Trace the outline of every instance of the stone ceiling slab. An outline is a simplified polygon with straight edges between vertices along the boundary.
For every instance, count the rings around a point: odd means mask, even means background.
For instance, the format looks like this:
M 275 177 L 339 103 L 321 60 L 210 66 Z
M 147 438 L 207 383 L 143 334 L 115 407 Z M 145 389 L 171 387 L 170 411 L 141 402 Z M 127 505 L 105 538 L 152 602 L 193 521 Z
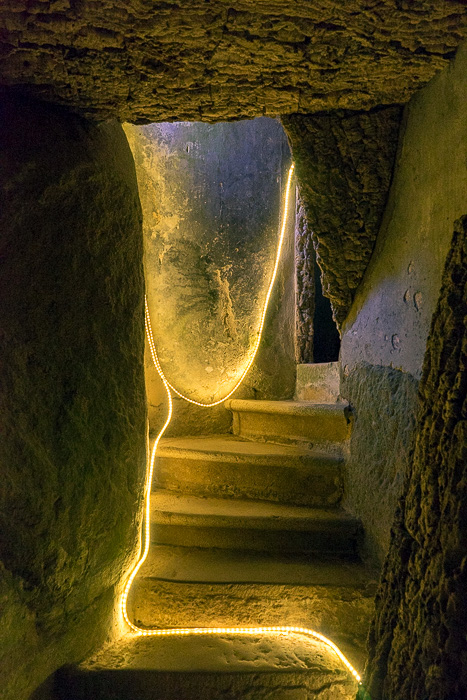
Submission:
M 412 93 L 444 66 L 467 33 L 467 8 L 464 0 L 313 0 L 243 0 L 233 3 L 222 0 L 201 0 L 162 2 L 148 0 L 41 0 L 3 0 L 0 12 L 0 71 L 3 83 L 99 119 L 115 118 L 138 123 L 181 119 L 210 121 L 249 118 L 256 116 L 350 109 L 369 109 L 377 105 L 406 102 Z

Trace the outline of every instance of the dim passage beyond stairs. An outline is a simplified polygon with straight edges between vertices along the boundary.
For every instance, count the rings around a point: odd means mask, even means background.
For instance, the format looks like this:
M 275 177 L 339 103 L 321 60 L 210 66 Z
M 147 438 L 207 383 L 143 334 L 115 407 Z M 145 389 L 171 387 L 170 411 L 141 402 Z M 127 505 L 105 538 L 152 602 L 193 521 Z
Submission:
M 339 363 L 298 366 L 296 392 L 294 401 L 227 400 L 226 406 L 232 413 L 232 434 L 160 439 L 151 499 L 151 548 L 129 595 L 129 613 L 140 628 L 201 627 L 301 626 L 317 630 L 336 643 L 357 669 L 362 669 L 368 625 L 375 588 L 375 577 L 358 558 L 362 533 L 360 523 L 342 508 L 345 462 L 353 419 L 348 405 L 339 398 Z M 294 634 L 242 638 L 225 635 L 218 637 L 141 637 L 121 640 L 77 668 L 68 670 L 60 682 L 70 700 L 188 699 L 245 698 L 253 700 L 354 699 L 357 685 L 335 654 L 320 643 Z

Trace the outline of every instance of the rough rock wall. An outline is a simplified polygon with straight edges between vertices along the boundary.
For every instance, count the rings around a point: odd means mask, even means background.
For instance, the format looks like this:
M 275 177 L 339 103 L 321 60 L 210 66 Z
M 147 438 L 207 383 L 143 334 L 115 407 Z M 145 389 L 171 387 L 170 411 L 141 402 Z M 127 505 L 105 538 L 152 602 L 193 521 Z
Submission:
M 369 638 L 369 660 L 366 672 L 367 684 L 372 700 L 461 700 L 467 696 L 467 606 L 466 601 L 467 579 L 467 255 L 467 215 L 456 223 L 452 247 L 447 260 L 440 297 L 432 322 L 420 388 L 420 408 L 410 466 L 391 535 L 391 543 L 376 600 L 376 614 Z
M 467 123 L 465 119 L 465 105 L 467 101 L 467 44 L 463 43 L 450 67 L 437 76 L 409 102 L 405 110 L 394 174 L 387 205 L 373 255 L 357 292 L 351 309 L 342 327 L 341 363 L 345 377 L 342 386 L 342 394 L 351 402 L 355 415 L 350 454 L 346 470 L 346 507 L 363 521 L 369 550 L 383 558 L 389 541 L 389 534 L 408 463 L 409 431 L 414 424 L 416 405 L 416 385 L 420 378 L 431 320 L 438 300 L 445 261 L 451 244 L 453 222 L 465 213 L 465 194 L 467 190 Z M 369 500 L 366 495 L 380 489 L 385 492 Z
M 300 186 L 300 193 L 310 229 L 315 240 L 318 263 L 322 271 L 323 293 L 331 300 L 335 321 L 340 326 L 349 311 L 356 290 L 363 276 L 372 252 L 385 206 L 393 169 L 402 110 L 398 105 L 366 112 L 336 112 L 331 114 L 303 115 L 295 114 L 281 118 L 290 142 Z
M 49 674 L 63 663 L 79 660 L 109 633 L 115 599 L 122 575 L 134 556 L 146 449 L 145 402 L 143 366 L 143 287 L 141 219 L 133 160 L 121 127 L 114 123 L 99 127 L 51 107 L 14 100 L 2 93 L 1 107 L 0 230 L 0 435 L 0 601 L 0 671 L 3 699 L 22 700 Z
M 315 308 L 315 289 L 314 268 L 315 254 L 311 232 L 309 228 L 303 204 L 298 194 L 295 219 L 295 258 L 296 280 L 296 341 L 295 345 L 296 351 L 295 355 L 297 364 L 313 363 L 313 339 L 314 329 L 313 320 Z
M 344 109 L 368 109 L 383 104 L 403 103 L 446 64 L 463 37 L 467 36 L 467 13 L 464 0 L 368 0 L 323 0 L 314 3 L 309 0 L 194 0 L 153 1 L 135 0 L 103 0 L 96 2 L 2 0 L 0 70 L 5 83 L 32 91 L 48 100 L 63 103 L 99 119 L 115 118 L 132 122 L 166 121 L 175 119 L 212 121 Z

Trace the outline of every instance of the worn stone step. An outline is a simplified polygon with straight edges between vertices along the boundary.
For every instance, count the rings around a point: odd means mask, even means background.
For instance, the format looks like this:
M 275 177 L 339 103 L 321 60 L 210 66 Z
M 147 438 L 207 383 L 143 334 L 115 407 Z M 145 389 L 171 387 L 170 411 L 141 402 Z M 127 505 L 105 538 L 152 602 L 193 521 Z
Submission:
M 270 401 L 230 399 L 225 402 L 225 406 L 233 412 L 233 434 L 251 440 L 285 444 L 305 442 L 312 446 L 328 451 L 332 454 L 341 453 L 343 443 L 350 438 L 351 414 L 347 403 L 328 403 L 318 404 L 307 401 Z
M 151 540 L 156 544 L 163 544 L 279 552 L 289 553 L 296 552 L 344 554 L 350 556 L 356 552 L 360 529 L 359 522 L 339 508 L 322 509 L 273 503 L 232 499 L 204 498 L 183 495 L 168 491 L 158 490 L 151 495 Z
M 140 576 L 169 581 L 211 583 L 254 583 L 287 584 L 340 587 L 366 587 L 371 573 L 358 559 L 345 559 L 328 556 L 319 558 L 306 555 L 293 555 L 237 550 L 164 545 L 152 545 L 147 558 L 140 571 Z
M 316 629 L 335 641 L 356 665 L 363 665 L 366 652 L 366 640 L 378 578 L 357 561 L 347 562 L 314 557 L 307 563 L 302 559 L 277 556 L 268 558 L 264 553 L 220 552 L 199 551 L 199 556 L 190 548 L 176 547 L 173 552 L 161 553 L 162 547 L 154 547 L 132 588 L 129 599 L 129 615 L 139 627 L 201 627 L 275 625 L 299 625 Z M 181 557 L 179 561 L 170 560 L 171 556 Z M 285 573 L 289 566 L 293 571 Z
M 299 625 L 316 629 L 337 643 L 354 665 L 363 666 L 366 654 L 366 641 L 369 625 L 374 607 L 375 581 L 369 581 L 365 584 L 351 585 L 344 580 L 323 584 L 215 583 L 168 581 L 145 577 L 136 579 L 129 596 L 129 613 L 132 620 L 141 628 L 164 627 L 217 627 L 271 625 Z
M 276 635 L 269 634 L 258 637 L 224 635 L 220 636 L 147 637 L 125 638 L 109 646 L 79 666 L 66 668 L 57 675 L 56 684 L 57 700 L 216 700 L 222 698 L 233 700 L 303 700 L 308 697 L 317 700 L 354 700 L 358 687 L 356 682 L 336 654 L 321 642 L 309 639 L 300 634 Z
M 340 397 L 340 366 L 339 362 L 330 362 L 328 363 L 298 364 L 297 370 L 295 396 L 294 397 L 296 401 L 310 401 L 316 403 L 326 403 L 337 402 Z
M 230 435 L 203 437 L 187 437 L 161 440 L 158 447 L 153 485 L 156 489 L 160 488 L 193 495 L 262 500 L 301 505 L 330 507 L 338 504 L 342 495 L 342 457 L 317 450 L 311 450 L 305 445 L 282 445 L 244 440 Z

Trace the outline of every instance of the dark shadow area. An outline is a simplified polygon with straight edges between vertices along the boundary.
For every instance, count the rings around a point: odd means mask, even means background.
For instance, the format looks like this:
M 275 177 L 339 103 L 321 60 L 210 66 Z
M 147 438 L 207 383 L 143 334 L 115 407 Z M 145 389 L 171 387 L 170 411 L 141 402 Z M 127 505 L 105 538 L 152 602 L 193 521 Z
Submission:
M 287 673 L 282 670 L 270 671 L 243 671 L 219 672 L 219 670 L 178 672 L 143 668 L 106 670 L 100 669 L 86 671 L 71 666 L 62 668 L 57 674 L 56 689 L 56 700 L 174 700 L 218 700 L 222 698 L 230 700 L 240 700 L 244 698 L 266 698 L 316 697 L 316 686 L 312 674 L 300 672 Z
M 55 691 L 55 683 L 56 673 L 48 677 L 33 693 L 28 700 L 58 700 Z
M 335 323 L 333 319 L 330 300 L 323 295 L 321 279 L 321 271 L 315 259 L 314 265 L 315 299 L 315 307 L 313 320 L 314 334 L 314 338 L 313 357 L 314 363 L 321 363 L 337 361 L 339 356 L 340 344 L 340 337 Z

